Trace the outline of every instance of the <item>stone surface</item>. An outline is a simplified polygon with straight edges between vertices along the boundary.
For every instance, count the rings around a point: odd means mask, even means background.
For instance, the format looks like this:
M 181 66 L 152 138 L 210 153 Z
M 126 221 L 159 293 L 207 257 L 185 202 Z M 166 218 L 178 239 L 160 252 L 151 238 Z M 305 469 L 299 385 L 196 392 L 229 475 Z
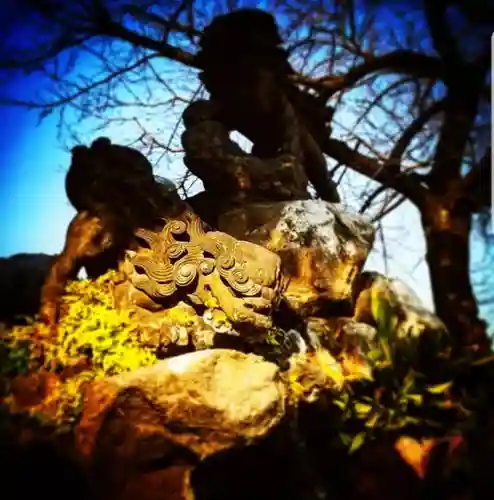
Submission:
M 338 352 L 342 351 L 352 352 L 356 350 L 360 352 L 366 352 L 374 343 L 377 332 L 376 328 L 366 323 L 356 321 L 352 318 L 348 317 L 322 318 L 312 317 L 307 319 L 307 327 L 314 335 L 322 346 L 332 352 Z
M 371 249 L 374 238 L 374 227 L 365 217 L 345 212 L 342 206 L 317 200 L 301 200 L 292 202 L 266 203 L 252 204 L 229 212 L 220 216 L 219 229 L 238 238 L 260 244 L 277 253 L 282 259 L 283 272 L 288 280 L 288 285 L 284 295 L 293 308 L 307 316 L 318 315 L 328 307 L 330 303 L 350 301 L 352 297 L 353 284 Z
M 82 454 L 90 458 L 97 448 L 112 446 L 111 443 L 101 444 L 100 439 L 106 440 L 100 431 L 104 424 L 107 435 L 112 433 L 111 429 L 125 428 L 127 446 L 134 441 L 135 453 L 133 459 L 139 459 L 137 448 L 142 448 L 142 456 L 151 452 L 146 447 L 146 441 L 159 441 L 187 449 L 190 455 L 202 458 L 237 445 L 245 444 L 268 433 L 280 420 L 284 413 L 285 395 L 282 383 L 278 378 L 278 367 L 255 356 L 224 349 L 217 349 L 185 354 L 159 362 L 151 367 L 96 382 L 88 389 L 83 417 L 77 430 L 78 444 Z M 123 414 L 118 417 L 120 406 Z M 113 425 L 119 418 L 124 420 Z
M 147 484 L 154 487 L 161 484 L 169 496 L 145 496 L 145 498 L 168 498 L 191 499 L 190 472 L 201 461 L 220 452 L 254 443 L 265 436 L 279 424 L 285 412 L 285 390 L 279 377 L 277 366 L 258 357 L 224 349 L 217 349 L 185 354 L 159 362 L 153 366 L 93 383 L 86 391 L 83 415 L 76 431 L 76 447 L 100 492 L 106 498 L 136 498 L 136 489 Z
M 252 154 L 266 159 L 286 154 L 294 155 L 302 164 L 309 180 L 320 198 L 333 202 L 340 201 L 334 182 L 330 178 L 322 148 L 323 140 L 331 135 L 332 110 L 323 105 L 310 93 L 293 84 L 289 76 L 294 72 L 288 60 L 288 53 L 278 45 L 281 41 L 278 35 L 272 36 L 277 30 L 275 18 L 267 12 L 255 9 L 227 13 L 215 18 L 205 30 L 201 42 L 202 46 L 196 56 L 202 70 L 199 77 L 209 95 L 222 109 L 222 121 L 229 129 L 238 131 L 253 143 Z M 225 58 L 223 47 L 234 47 L 235 58 Z
M 446 331 L 445 325 L 434 313 L 427 309 L 418 296 L 411 288 L 399 280 L 386 277 L 374 272 L 363 272 L 356 285 L 355 311 L 354 318 L 357 322 L 361 322 L 374 326 L 379 326 L 372 312 L 372 301 L 378 299 L 391 314 L 394 322 L 389 333 L 394 340 L 420 337 L 424 332 L 441 334 Z
M 183 302 L 179 302 L 176 306 L 165 309 L 154 311 L 135 306 L 130 309 L 133 320 L 138 324 L 137 337 L 140 345 L 155 349 L 159 357 L 168 357 L 188 352 L 210 348 L 215 345 L 215 338 L 217 334 L 239 335 L 228 320 L 227 315 L 219 308 L 207 308 L 202 315 L 197 313 L 193 307 Z
M 214 204 L 220 204 L 223 209 L 232 203 L 238 203 L 298 199 L 307 199 L 309 195 L 307 190 L 308 180 L 302 165 L 294 155 L 285 154 L 274 158 L 262 159 L 245 152 L 230 137 L 230 129 L 221 122 L 221 107 L 215 101 L 197 100 L 190 104 L 183 113 L 183 118 L 185 129 L 181 139 L 185 154 L 184 163 L 191 172 L 202 181 L 206 192 L 215 197 Z

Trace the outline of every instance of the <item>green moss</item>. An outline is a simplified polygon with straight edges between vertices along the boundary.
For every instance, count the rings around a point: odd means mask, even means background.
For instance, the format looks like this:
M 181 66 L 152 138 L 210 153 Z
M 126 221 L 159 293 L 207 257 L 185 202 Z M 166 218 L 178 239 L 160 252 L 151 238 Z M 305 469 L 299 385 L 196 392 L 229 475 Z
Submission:
M 29 371 L 29 367 L 31 355 L 30 344 L 28 341 L 17 342 L 15 346 L 7 339 L 0 339 L 0 378 L 8 377 L 12 377 L 17 375 L 26 373 Z

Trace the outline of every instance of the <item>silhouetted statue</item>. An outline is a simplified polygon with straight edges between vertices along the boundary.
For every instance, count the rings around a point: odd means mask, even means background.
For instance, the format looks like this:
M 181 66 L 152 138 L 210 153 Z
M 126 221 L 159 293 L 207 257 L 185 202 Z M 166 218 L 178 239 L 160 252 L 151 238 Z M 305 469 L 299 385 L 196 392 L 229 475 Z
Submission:
M 308 191 L 308 179 L 300 162 L 296 156 L 288 154 L 281 155 L 270 159 L 261 159 L 245 152 L 241 147 L 230 138 L 228 128 L 220 121 L 219 110 L 214 100 L 197 100 L 187 107 L 183 114 L 185 130 L 181 138 L 185 153 L 184 163 L 193 174 L 202 180 L 205 190 L 200 196 L 209 199 L 204 208 L 194 206 L 196 197 L 187 200 L 202 217 L 204 210 L 210 212 L 204 217 L 211 225 L 215 226 L 215 216 L 235 205 L 255 202 L 306 199 L 310 198 Z M 213 215 L 212 210 L 218 213 Z
M 221 120 L 229 130 L 238 130 L 254 143 L 252 155 L 262 158 L 270 158 L 286 154 L 297 156 L 301 161 L 310 180 L 319 196 L 327 201 L 336 202 L 340 200 L 335 184 L 329 177 L 325 159 L 318 145 L 332 133 L 329 126 L 333 110 L 327 108 L 315 97 L 298 89 L 288 78 L 294 72 L 289 63 L 287 52 L 278 46 L 282 43 L 274 18 L 270 14 L 256 9 L 242 9 L 225 15 L 216 17 L 204 31 L 200 44 L 201 50 L 197 56 L 197 62 L 203 70 L 200 77 L 211 97 L 221 109 Z

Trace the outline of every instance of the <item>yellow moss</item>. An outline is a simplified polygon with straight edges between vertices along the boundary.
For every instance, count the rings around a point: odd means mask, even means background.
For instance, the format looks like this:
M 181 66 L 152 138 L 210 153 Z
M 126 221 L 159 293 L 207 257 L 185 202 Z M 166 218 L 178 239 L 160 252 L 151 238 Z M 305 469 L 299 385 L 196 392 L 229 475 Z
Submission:
M 203 315 L 203 320 L 208 324 L 216 331 L 229 331 L 233 329 L 233 327 L 225 312 L 221 309 L 215 308 L 207 309 Z
M 300 383 L 299 375 L 295 373 L 291 373 L 288 378 L 289 386 L 291 392 L 296 398 L 297 399 L 304 394 L 305 390 L 303 384 Z
M 219 303 L 217 299 L 213 296 L 210 294 L 208 294 L 204 299 L 204 304 L 206 307 L 207 308 L 212 309 L 219 308 Z
M 266 341 L 269 345 L 276 346 L 280 346 L 283 340 L 284 336 L 284 332 L 280 332 L 274 329 L 271 329 L 266 332 Z
M 128 371 L 154 363 L 156 358 L 150 349 L 140 346 L 137 340 L 137 326 L 132 320 L 127 311 L 114 309 L 111 292 L 115 273 L 110 272 L 94 281 L 86 280 L 70 283 L 67 289 L 67 294 L 63 301 L 67 308 L 59 324 L 57 341 L 49 345 L 46 354 L 46 362 L 51 366 L 57 363 L 62 366 L 70 366 L 79 360 L 83 356 L 89 354 L 95 371 L 101 370 L 105 375 L 112 375 Z
M 56 401 L 56 423 L 65 423 L 73 421 L 82 402 L 81 384 L 92 380 L 127 372 L 155 363 L 157 359 L 152 349 L 140 345 L 137 339 L 137 324 L 133 323 L 132 319 L 127 311 L 113 309 L 112 290 L 116 273 L 112 271 L 95 280 L 82 280 L 69 283 L 62 304 L 62 315 L 58 326 L 56 339 L 43 342 L 43 370 L 56 371 L 76 365 L 86 358 L 91 361 L 91 369 L 75 375 L 59 385 L 44 403 L 43 406 Z M 44 325 L 35 322 L 31 325 L 13 328 L 9 342 L 12 350 L 18 349 L 28 341 L 32 340 L 34 330 L 39 334 L 47 333 Z M 38 357 L 33 343 L 30 350 L 31 364 Z
M 171 308 L 166 311 L 166 317 L 170 320 L 171 324 L 176 324 L 188 327 L 192 327 L 197 325 L 199 318 L 196 313 L 193 309 L 183 304 L 179 304 L 172 308 Z
M 279 230 L 275 228 L 270 231 L 269 235 L 269 239 L 267 244 L 267 248 L 273 251 L 279 250 L 285 246 L 285 238 L 282 232 Z

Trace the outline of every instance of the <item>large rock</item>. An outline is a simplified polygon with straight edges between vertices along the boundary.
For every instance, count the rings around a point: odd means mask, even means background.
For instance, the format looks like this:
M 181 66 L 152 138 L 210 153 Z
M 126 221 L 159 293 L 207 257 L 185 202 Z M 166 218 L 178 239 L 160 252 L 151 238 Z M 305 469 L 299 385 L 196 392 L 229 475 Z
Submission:
M 280 423 L 285 411 L 285 390 L 280 378 L 278 367 L 255 356 L 224 349 L 217 349 L 190 353 L 162 361 L 153 366 L 93 383 L 86 392 L 83 415 L 76 431 L 76 444 L 84 462 L 91 464 L 93 479 L 103 489 L 102 493 L 113 498 L 125 496 L 124 491 L 132 488 L 129 470 L 153 470 L 152 463 L 159 463 L 175 482 L 174 491 L 180 490 L 184 493 L 176 498 L 187 498 L 189 473 L 201 460 L 225 450 L 252 443 L 265 436 Z M 108 464 L 112 464 L 110 475 Z
M 219 220 L 219 229 L 238 238 L 260 244 L 277 253 L 282 259 L 283 271 L 289 281 L 285 296 L 290 305 L 297 311 L 307 316 L 315 315 L 328 308 L 331 302 L 343 303 L 351 300 L 354 282 L 367 258 L 373 244 L 375 231 L 370 221 L 365 217 L 345 212 L 342 206 L 317 200 L 300 200 L 300 201 L 252 204 L 231 211 L 222 215 Z
M 354 320 L 363 323 L 385 330 L 393 342 L 421 337 L 424 332 L 439 339 L 446 331 L 446 327 L 439 317 L 429 310 L 424 304 L 414 290 L 400 280 L 384 276 L 376 272 L 364 272 L 359 277 L 355 287 L 355 307 Z M 379 302 L 380 317 L 375 318 L 376 302 Z

